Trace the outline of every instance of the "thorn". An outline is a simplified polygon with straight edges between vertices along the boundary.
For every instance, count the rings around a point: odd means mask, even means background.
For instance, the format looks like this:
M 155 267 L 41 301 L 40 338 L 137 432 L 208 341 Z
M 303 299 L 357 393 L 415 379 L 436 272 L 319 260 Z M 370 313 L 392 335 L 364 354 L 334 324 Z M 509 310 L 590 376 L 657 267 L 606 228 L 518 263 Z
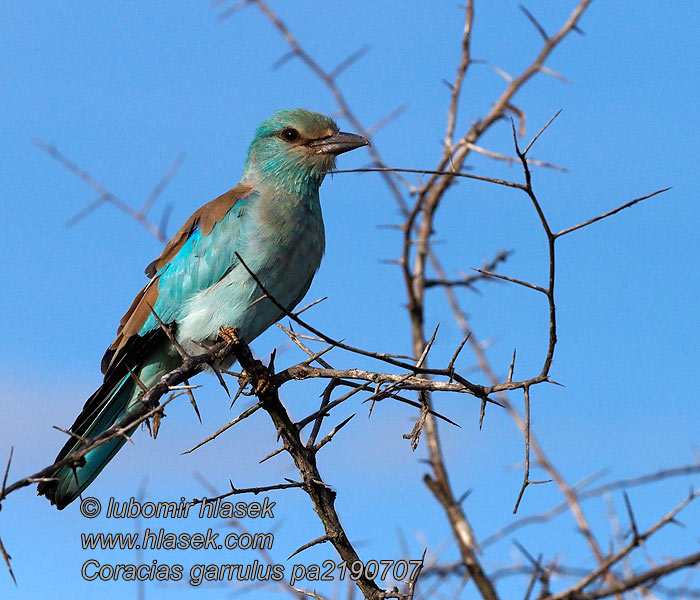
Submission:
M 546 381 L 552 384 L 562 387 L 566 387 L 565 385 L 554 380 L 549 377 L 546 377 Z
M 630 501 L 626 491 L 623 490 L 623 496 L 628 514 L 630 520 L 631 530 L 633 534 L 633 540 L 636 545 L 641 539 L 639 533 L 634 516 Z
M 336 344 L 331 344 L 331 345 L 312 355 L 301 363 L 302 364 L 309 365 L 328 352 L 333 349 L 338 345 Z M 345 340 L 342 339 L 337 342 L 341 343 Z
M 253 0 L 238 0 L 240 1 L 223 11 L 218 15 L 217 20 L 222 21 L 231 16 L 243 8 L 251 4 Z M 220 0 L 216 0 L 215 3 L 220 5 L 221 1 Z
M 513 543 L 528 560 L 529 561 L 534 565 L 537 564 L 535 560 L 532 556 L 517 539 L 513 539 Z
M 407 110 L 409 104 L 402 104 L 367 129 L 365 135 L 368 139 L 373 137 L 376 133 L 387 125 L 392 121 L 396 119 Z
M 568 79 L 558 72 L 543 65 L 540 65 L 538 68 L 540 72 L 544 73 L 553 77 L 567 84 L 572 84 Z
M 317 451 L 331 440 L 350 420 L 356 416 L 354 413 L 338 425 L 332 430 L 313 448 Z
M 220 384 L 223 388 L 227 394 L 230 399 L 231 395 L 227 385 L 223 377 L 219 368 L 212 361 L 209 365 L 215 373 Z M 233 401 L 232 403 L 231 407 L 233 405 Z
M 64 429 L 54 425 L 51 427 L 72 437 L 77 439 L 84 444 L 88 444 L 90 440 L 73 432 L 69 430 Z M 9 468 L 9 462 L 8 464 L 8 470 Z M 3 485 L 3 491 L 4 489 L 4 483 Z M 0 498 L 3 496 L 0 494 Z M 12 455 L 11 453 L 10 459 Z
M 268 298 L 267 294 L 263 294 L 263 295 L 259 297 L 255 300 L 248 304 L 244 310 L 247 310 L 251 308 L 262 301 Z
M 440 325 L 438 323 L 435 328 L 431 337 L 428 343 L 424 349 L 421 355 L 416 363 L 416 367 L 421 367 L 424 361 L 434 342 Z
M 368 420 L 371 418 L 374 407 L 377 401 L 380 401 L 379 394 L 381 385 L 378 381 L 375 385 L 375 389 L 372 395 L 368 400 L 370 401 L 370 406 L 368 412 Z
M 161 420 L 166 416 L 162 409 L 155 412 L 152 417 L 153 425 L 153 431 L 152 433 L 154 441 L 156 439 L 160 428 Z
M 277 349 L 275 348 L 274 348 L 270 356 L 270 360 L 267 367 L 269 375 L 274 375 L 275 373 L 275 362 Z
M 492 69 L 505 80 L 509 83 L 512 83 L 514 79 L 511 75 L 499 67 L 493 64 Z
M 508 383 L 512 382 L 512 380 L 514 372 L 514 366 L 516 358 L 516 349 L 514 349 L 512 359 L 509 370 L 509 374 L 507 380 Z
M 141 380 L 132 370 L 128 365 L 125 365 L 130 375 L 134 380 L 139 387 L 143 392 L 148 392 L 148 388 Z
M 234 405 L 237 399 L 239 398 L 248 382 L 242 375 L 240 378 L 243 381 L 239 383 L 239 387 L 236 393 L 231 402 L 229 409 L 233 408 Z
M 170 217 L 173 209 L 173 203 L 169 203 L 165 205 L 162 213 L 160 222 L 158 227 L 159 231 L 161 231 L 166 238 L 168 233 L 166 233 L 169 222 Z
M 188 454 L 192 452 L 210 441 L 211 441 L 230 428 L 239 422 L 249 417 L 259 409 L 262 407 L 259 403 L 252 406 L 244 411 L 230 422 L 220 428 L 215 432 L 188 450 L 181 453 L 181 455 Z
M 272 66 L 272 70 L 277 70 L 287 62 L 296 56 L 297 52 L 294 50 L 290 50 L 274 62 Z
M 190 402 L 197 416 L 200 423 L 201 424 L 202 424 L 202 420 L 192 389 L 187 389 L 187 393 L 189 396 Z M 185 380 L 185 384 L 189 386 L 189 380 Z
M 153 437 L 153 431 L 151 428 L 151 420 L 149 419 L 147 419 L 142 423 L 141 424 L 146 426 L 146 429 L 148 429 L 148 435 L 151 437 Z
M 180 168 L 185 158 L 185 153 L 180 153 L 175 159 L 171 166 L 165 174 L 155 186 L 138 211 L 138 215 L 145 218 L 148 213 L 157 199 L 162 193 Z
M 327 542 L 331 539 L 328 535 L 324 535 L 309 542 L 303 545 L 293 552 L 287 559 L 288 560 L 299 553 L 315 545 Z
M 462 495 L 457 501 L 457 505 L 462 505 L 462 504 L 471 494 L 473 490 L 470 488 L 462 494 Z
M 161 328 L 166 334 L 168 338 L 173 345 L 180 356 L 184 360 L 189 357 L 188 355 L 174 336 L 169 326 L 164 323 L 156 312 L 154 308 L 151 304 L 147 302 L 147 306 L 148 305 L 155 319 Z
M 531 13 L 521 4 L 518 6 L 521 10 L 535 27 L 540 34 L 543 38 L 545 42 L 549 42 L 549 38 L 545 30 Z
M 515 147 L 516 153 L 519 157 L 523 157 L 520 151 L 517 139 L 517 135 L 514 122 L 514 120 L 511 116 L 510 122 L 511 120 L 512 134 Z
M 108 201 L 108 195 L 102 194 L 97 199 L 92 202 L 65 222 L 64 226 L 68 229 L 74 226 L 102 205 Z
M 312 302 L 301 309 L 293 313 L 297 317 L 301 314 L 307 310 L 320 303 L 324 301 L 329 297 L 325 296 Z
M 0 491 L 0 500 L 4 499 L 7 480 L 11 463 L 13 456 L 13 452 L 14 448 L 12 445 L 11 448 L 2 484 Z
M 336 77 L 360 58 L 370 49 L 369 45 L 365 44 L 345 59 L 334 68 L 329 74 L 331 79 L 335 79 Z
M 540 130 L 534 137 L 528 145 L 522 154 L 522 156 L 526 156 L 530 149 L 540 136 L 559 115 L 563 109 L 559 109 L 554 115 Z
M 454 364 L 457 358 L 464 346 L 471 336 L 472 332 L 470 331 L 465 337 L 459 346 L 451 359 L 447 369 L 450 374 L 450 380 L 449 378 L 450 384 L 453 380 L 454 368 Z
M 269 454 L 259 461 L 259 465 L 271 458 L 282 452 L 284 449 L 284 447 L 280 447 L 274 451 Z
M 10 561 L 11 557 L 7 552 L 0 537 L 0 553 L 3 557 L 10 575 L 15 585 L 17 586 L 17 582 L 14 574 L 12 570 Z

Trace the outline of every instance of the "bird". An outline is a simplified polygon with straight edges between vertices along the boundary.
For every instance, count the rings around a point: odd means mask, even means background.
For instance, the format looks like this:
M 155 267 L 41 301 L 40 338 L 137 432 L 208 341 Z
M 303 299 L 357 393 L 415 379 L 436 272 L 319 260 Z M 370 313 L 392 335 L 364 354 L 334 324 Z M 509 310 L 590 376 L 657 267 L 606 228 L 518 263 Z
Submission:
M 233 330 L 242 341 L 249 343 L 284 315 L 279 306 L 292 310 L 307 293 L 325 250 L 325 232 L 318 192 L 325 175 L 335 167 L 335 156 L 370 144 L 366 137 L 341 131 L 332 117 L 300 108 L 279 111 L 259 125 L 251 142 L 240 182 L 233 188 L 196 210 L 144 271 L 150 280 L 137 295 L 119 323 L 116 338 L 106 351 L 101 363 L 103 383 L 88 399 L 70 429 L 71 436 L 57 456 L 55 464 L 118 422 L 137 406 L 143 386 L 150 387 L 165 374 L 181 365 L 181 356 L 158 320 L 167 326 L 183 350 L 190 355 L 201 354 L 207 346 L 216 342 L 222 330 Z M 122 436 L 87 451 L 81 464 L 58 467 L 38 484 L 38 494 L 47 497 L 60 511 L 81 495 L 127 441 Z M 258 278 L 277 305 L 264 295 L 251 272 Z

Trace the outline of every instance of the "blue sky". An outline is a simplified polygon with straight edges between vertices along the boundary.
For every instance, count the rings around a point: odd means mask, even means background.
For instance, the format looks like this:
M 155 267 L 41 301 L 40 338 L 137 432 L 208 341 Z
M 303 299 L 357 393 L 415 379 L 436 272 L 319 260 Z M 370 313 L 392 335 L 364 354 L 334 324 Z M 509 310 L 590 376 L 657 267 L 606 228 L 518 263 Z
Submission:
M 171 234 L 194 209 L 237 183 L 254 127 L 278 109 L 300 106 L 333 114 L 333 98 L 298 60 L 272 68 L 288 48 L 259 12 L 250 7 L 222 23 L 207 2 L 143 2 L 97 3 L 78 0 L 69 4 L 5 3 L 0 46 L 0 172 L 5 248 L 1 271 L 5 292 L 1 313 L 0 457 L 15 449 L 10 481 L 47 465 L 65 439 L 51 425 L 68 426 L 100 380 L 99 361 L 132 297 L 144 283 L 143 270 L 161 246 L 134 222 L 108 206 L 68 230 L 63 223 L 93 199 L 94 192 L 30 143 L 34 136 L 54 145 L 120 197 L 136 205 L 142 201 L 179 153 L 186 153 L 184 164 L 153 210 L 156 219 L 172 203 Z M 528 139 L 560 108 L 563 112 L 532 150 L 531 156 L 567 167 L 567 173 L 535 169 L 534 186 L 555 229 L 561 229 L 668 185 L 671 191 L 559 241 L 558 272 L 559 344 L 551 375 L 567 387 L 533 388 L 533 427 L 552 458 L 571 483 L 605 468 L 611 480 L 695 461 L 697 449 L 698 272 L 697 112 L 698 10 L 691 2 L 637 4 L 594 2 L 580 24 L 586 35 L 568 37 L 547 63 L 571 83 L 541 75 L 514 99 L 528 115 Z M 440 154 L 449 91 L 440 81 L 455 76 L 463 16 L 454 2 L 426 2 L 342 4 L 272 2 L 311 54 L 329 69 L 365 43 L 371 50 L 340 77 L 340 84 L 357 115 L 369 125 L 404 103 L 407 111 L 376 135 L 375 144 L 390 166 L 433 169 Z M 385 402 L 367 420 L 367 407 L 358 400 L 332 416 L 338 422 L 355 411 L 359 414 L 319 457 L 321 471 L 338 492 L 337 509 L 362 557 L 381 559 L 402 557 L 401 535 L 413 557 L 440 549 L 449 536 L 445 520 L 422 482 L 424 446 L 412 453 L 402 434 L 411 430 L 414 412 Z M 330 297 L 307 316 L 330 335 L 379 351 L 409 352 L 410 344 L 400 271 L 381 260 L 398 257 L 400 235 L 379 226 L 400 221 L 395 203 L 376 174 L 354 174 L 329 177 L 321 189 L 328 250 L 307 299 Z M 197 472 L 217 487 L 267 485 L 296 475 L 285 456 L 257 465 L 276 443 L 268 418 L 260 413 L 191 455 L 179 454 L 235 416 L 217 383 L 203 375 L 198 400 L 204 423 L 200 426 L 186 401 L 172 406 L 156 443 L 141 431 L 88 490 L 97 498 L 129 499 L 144 484 L 149 501 L 206 495 Z M 141 561 L 130 552 L 82 551 L 79 532 L 133 530 L 134 523 L 81 517 L 76 504 L 59 513 L 30 489 L 9 496 L 0 513 L 0 536 L 12 555 L 18 588 L 0 568 L 0 588 L 15 598 L 97 592 L 104 598 L 136 596 L 135 584 L 83 582 L 79 569 L 90 557 L 111 564 Z M 437 249 L 452 277 L 504 249 L 515 250 L 502 272 L 543 284 L 547 270 L 545 240 L 524 194 L 466 180 L 450 191 L 436 219 Z M 455 491 L 473 490 L 465 508 L 480 539 L 508 524 L 521 479 L 522 440 L 504 413 L 492 409 L 479 432 L 477 403 L 467 397 L 436 397 L 437 406 L 462 426 L 441 430 Z M 546 347 L 547 308 L 539 296 L 516 286 L 485 284 L 481 294 L 459 293 L 495 368 L 505 374 L 514 347 L 518 349 L 517 378 L 537 373 Z M 539 50 L 541 39 L 512 1 L 477 2 L 472 54 L 489 62 L 471 67 L 460 106 L 458 131 L 483 114 L 505 84 L 492 65 L 516 75 Z M 278 562 L 321 531 L 304 493 L 294 491 L 270 494 L 277 503 L 273 555 Z M 516 536 L 531 551 L 584 567 L 591 561 L 568 515 L 544 529 L 523 530 Z M 682 498 L 697 476 L 630 491 L 639 522 L 649 525 Z M 427 329 L 442 323 L 431 364 L 446 363 L 461 338 L 440 290 L 428 295 Z M 691 547 L 700 525 L 697 505 L 681 517 L 690 529 L 665 533 L 652 549 L 665 556 Z M 142 558 L 180 564 L 253 562 L 253 554 L 161 552 Z M 317 402 L 319 383 L 292 383 L 281 394 L 293 415 L 301 415 Z M 280 367 L 302 359 L 275 327 L 253 344 L 260 357 L 278 347 Z M 528 3 L 549 33 L 560 27 L 574 3 Z M 560 499 L 555 486 L 528 488 L 520 511 L 524 515 L 545 510 Z M 520 170 L 473 155 L 468 163 L 476 173 L 520 180 Z M 491 150 L 512 154 L 510 127 L 503 121 L 479 142 Z M 189 585 L 147 583 L 147 598 L 193 597 Z M 508 537 L 484 555 L 488 570 L 519 556 Z M 193 520 L 157 524 L 175 531 L 227 530 L 226 522 Z M 606 547 L 609 533 L 604 504 L 593 501 L 588 509 Z M 337 558 L 331 548 L 322 546 L 297 557 L 305 564 Z M 364 167 L 370 157 L 362 150 L 339 158 L 340 168 Z M 331 360 L 335 366 L 380 367 L 338 352 Z M 196 593 L 212 599 L 229 595 L 231 587 L 201 586 Z M 528 583 L 514 578 L 499 582 L 499 590 L 520 592 Z M 457 366 L 467 373 L 476 360 L 466 352 Z M 265 530 L 268 524 L 245 519 L 249 531 Z M 448 543 L 441 557 L 455 559 L 456 548 Z

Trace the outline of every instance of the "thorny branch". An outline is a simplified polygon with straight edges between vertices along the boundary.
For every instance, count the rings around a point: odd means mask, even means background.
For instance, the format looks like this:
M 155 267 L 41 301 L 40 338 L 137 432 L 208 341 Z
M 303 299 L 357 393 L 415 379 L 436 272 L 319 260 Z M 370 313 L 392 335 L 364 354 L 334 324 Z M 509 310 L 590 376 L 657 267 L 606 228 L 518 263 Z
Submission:
M 227 344 L 220 343 L 206 353 L 185 358 L 180 366 L 166 374 L 152 387 L 142 393 L 139 403 L 122 419 L 101 434 L 92 438 L 81 438 L 82 447 L 56 462 L 27 477 L 22 478 L 8 486 L 4 486 L 0 494 L 0 503 L 12 492 L 47 479 L 56 468 L 81 466 L 85 455 L 95 448 L 110 441 L 121 437 L 130 441 L 130 432 L 136 427 L 156 415 L 182 391 L 192 387 L 181 385 L 184 381 L 198 373 L 205 366 L 231 351 Z M 165 394 L 176 392 L 162 402 L 159 401 Z M 70 435 L 76 435 L 71 432 L 66 432 Z
M 270 417 L 286 450 L 292 457 L 304 484 L 304 489 L 311 498 L 316 512 L 323 523 L 326 539 L 333 545 L 340 556 L 348 565 L 360 559 L 344 531 L 335 509 L 335 500 L 336 494 L 323 480 L 316 463 L 316 449 L 307 447 L 301 439 L 299 430 L 290 418 L 285 408 L 281 403 L 269 369 L 253 358 L 252 354 L 247 346 L 233 337 L 233 351 L 238 361 L 250 380 L 251 385 L 264 409 Z M 362 575 L 355 581 L 366 599 L 379 599 L 385 597 L 383 591 L 371 580 Z
M 180 154 L 138 209 L 133 208 L 130 204 L 114 194 L 87 171 L 76 164 L 54 146 L 34 137 L 33 143 L 39 148 L 82 180 L 98 193 L 98 198 L 89 204 L 66 223 L 67 226 L 72 226 L 82 220 L 103 204 L 109 203 L 144 227 L 147 231 L 162 243 L 166 243 L 169 239 L 166 232 L 168 217 L 171 209 L 170 205 L 166 207 L 159 225 L 150 220 L 148 215 L 154 204 L 178 171 L 184 159 L 184 155 Z
M 508 87 L 494 104 L 485 118 L 476 122 L 457 144 L 452 143 L 461 88 L 470 62 L 470 38 L 473 25 L 473 2 L 468 2 L 465 11 L 465 24 L 462 43 L 462 54 L 455 82 L 451 87 L 451 95 L 443 157 L 429 180 L 423 185 L 413 209 L 409 211 L 403 197 L 397 199 L 407 222 L 403 225 L 404 237 L 404 250 L 399 263 L 403 270 L 407 286 L 410 313 L 414 339 L 414 356 L 421 354 L 426 344 L 423 334 L 423 292 L 434 283 L 425 276 L 425 262 L 428 257 L 437 268 L 439 264 L 428 242 L 433 230 L 432 220 L 440 200 L 454 177 L 481 178 L 458 172 L 470 150 L 478 148 L 475 141 L 509 110 L 514 110 L 512 98 L 530 78 L 538 72 L 552 72 L 544 66 L 544 61 L 561 40 L 571 31 L 579 32 L 578 21 L 590 2 L 583 1 L 579 3 L 566 22 L 555 35 L 549 37 L 532 14 L 523 7 L 524 13 L 540 32 L 544 41 L 543 48 L 528 68 L 517 77 L 511 78 Z M 550 260 L 549 282 L 546 287 L 493 273 L 491 268 L 479 271 L 482 276 L 497 277 L 544 293 L 547 297 L 550 310 L 550 332 L 547 352 L 539 376 L 523 381 L 513 382 L 513 363 L 508 378 L 504 383 L 492 379 L 492 387 L 483 389 L 489 394 L 498 392 L 501 399 L 505 390 L 524 389 L 528 408 L 525 422 L 512 410 L 508 411 L 522 427 L 526 440 L 526 461 L 529 466 L 530 425 L 529 418 L 529 394 L 531 386 L 548 380 L 556 342 L 556 308 L 554 300 L 555 254 L 554 242 L 557 238 L 630 206 L 641 199 L 636 200 L 578 226 L 557 233 L 553 233 L 534 193 L 528 165 L 532 164 L 526 156 L 539 134 L 520 152 L 515 138 L 517 155 L 523 166 L 526 177 L 525 185 L 483 178 L 483 180 L 524 190 L 528 195 L 539 217 L 547 238 Z M 444 472 L 436 428 L 431 427 L 432 419 L 428 419 L 427 433 L 432 465 L 436 473 Z M 469 531 L 466 517 L 453 509 L 450 519 L 456 539 L 460 539 L 459 531 Z M 556 480 L 567 494 L 567 500 L 582 524 L 587 524 L 575 497 L 561 477 Z M 443 484 L 448 491 L 446 504 L 445 495 L 435 494 L 442 501 L 448 516 L 456 504 L 444 477 Z M 492 587 L 477 582 L 483 597 L 492 597 Z M 409 269 L 411 253 L 417 245 L 418 249 L 413 270 Z M 530 480 L 527 468 L 518 502 Z M 300 53 L 298 44 L 295 40 L 291 45 L 296 55 L 304 59 L 304 54 Z M 277 16 L 272 22 L 283 32 L 288 32 Z M 383 173 L 393 170 L 378 163 L 375 168 Z M 466 553 L 465 565 L 472 560 L 473 554 Z M 334 86 L 336 82 L 320 77 L 325 83 Z M 454 296 L 450 286 L 444 286 L 445 292 Z M 418 231 L 418 244 L 412 238 L 414 231 Z M 540 447 L 534 444 L 539 456 L 543 457 Z M 523 124 L 522 111 L 515 110 Z M 425 401 L 429 401 L 427 394 L 421 394 Z M 392 190 L 396 196 L 396 188 L 392 185 Z M 467 543 L 475 547 L 475 541 Z

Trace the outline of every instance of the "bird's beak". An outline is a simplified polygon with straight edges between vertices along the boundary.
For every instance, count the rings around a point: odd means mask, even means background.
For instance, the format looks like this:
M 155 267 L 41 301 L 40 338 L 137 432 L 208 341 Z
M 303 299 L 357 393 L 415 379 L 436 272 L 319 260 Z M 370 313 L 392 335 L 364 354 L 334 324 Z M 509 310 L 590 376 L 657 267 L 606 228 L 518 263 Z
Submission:
M 363 146 L 370 145 L 369 141 L 362 136 L 350 133 L 343 132 L 339 132 L 334 135 L 313 141 L 309 143 L 309 147 L 315 149 L 317 153 L 338 155 L 355 149 Z

